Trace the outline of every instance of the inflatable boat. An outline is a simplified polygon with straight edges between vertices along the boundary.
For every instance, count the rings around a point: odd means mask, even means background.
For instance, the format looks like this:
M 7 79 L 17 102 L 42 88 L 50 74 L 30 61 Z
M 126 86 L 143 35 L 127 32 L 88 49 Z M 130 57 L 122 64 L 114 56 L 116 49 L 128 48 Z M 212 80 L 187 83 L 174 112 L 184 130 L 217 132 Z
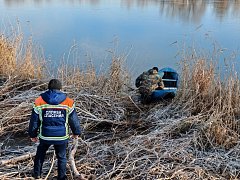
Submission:
M 167 68 L 160 69 L 158 73 L 162 78 L 164 85 L 164 89 L 160 90 L 156 90 L 152 92 L 151 99 L 154 100 L 159 100 L 163 99 L 174 98 L 176 95 L 178 87 L 178 78 L 179 76 L 177 72 L 173 69 L 169 67 L 165 67 Z

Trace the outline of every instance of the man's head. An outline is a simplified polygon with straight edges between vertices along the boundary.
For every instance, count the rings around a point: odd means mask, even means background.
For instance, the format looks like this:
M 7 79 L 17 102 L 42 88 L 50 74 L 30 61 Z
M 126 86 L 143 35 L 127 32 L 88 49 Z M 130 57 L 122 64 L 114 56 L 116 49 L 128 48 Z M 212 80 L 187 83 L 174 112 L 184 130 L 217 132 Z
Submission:
M 153 74 L 157 74 L 158 72 L 158 67 L 153 67 L 152 70 L 153 70 Z
M 49 81 L 48 88 L 50 90 L 54 90 L 52 89 L 58 90 L 62 89 L 62 85 L 60 81 L 57 79 L 52 79 Z

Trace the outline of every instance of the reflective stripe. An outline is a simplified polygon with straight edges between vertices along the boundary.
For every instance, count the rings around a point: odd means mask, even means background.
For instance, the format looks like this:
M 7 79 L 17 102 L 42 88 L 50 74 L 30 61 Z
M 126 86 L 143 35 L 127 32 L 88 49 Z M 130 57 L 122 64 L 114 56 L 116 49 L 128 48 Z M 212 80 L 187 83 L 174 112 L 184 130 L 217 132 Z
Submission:
M 69 114 L 71 114 L 68 112 L 66 113 L 66 123 L 65 122 L 66 136 L 68 137 L 66 139 L 68 139 L 69 138 L 69 132 L 68 131 L 69 131 L 69 128 L 68 128 L 68 119 L 69 119 Z M 65 139 L 62 139 L 65 140 Z M 64 138 L 64 137 L 63 137 Z
M 56 141 L 69 139 L 69 135 L 64 136 L 60 137 L 46 137 L 39 134 L 39 138 L 44 139 L 42 140 Z
M 54 141 L 65 140 L 69 138 L 68 120 L 69 114 L 74 110 L 74 106 L 72 107 L 70 107 L 66 105 L 58 104 L 60 105 L 56 105 L 42 104 L 44 105 L 36 106 L 35 105 L 34 110 L 38 115 L 39 113 L 40 124 L 39 133 L 38 137 L 44 140 Z M 42 135 L 43 118 L 42 110 L 44 109 L 61 109 L 66 110 L 65 124 L 65 128 L 66 132 L 65 136 L 55 137 L 47 137 Z
M 71 108 L 70 107 L 69 114 L 71 114 L 75 108 L 75 102 Z
M 39 137 L 42 136 L 42 120 L 43 122 L 42 115 L 42 110 L 40 109 L 39 117 L 40 121 L 39 135 Z
M 39 110 L 34 104 L 33 109 L 36 114 L 39 114 Z
M 43 105 L 37 106 L 37 108 L 42 108 L 40 109 L 47 108 L 60 108 L 58 109 L 63 108 L 70 109 L 70 107 L 66 105 L 60 105 L 62 104 L 56 105 L 45 104 Z
M 176 81 L 178 80 L 172 79 L 161 79 L 164 81 Z
M 177 88 L 173 87 L 165 87 L 162 89 L 167 90 L 177 90 Z

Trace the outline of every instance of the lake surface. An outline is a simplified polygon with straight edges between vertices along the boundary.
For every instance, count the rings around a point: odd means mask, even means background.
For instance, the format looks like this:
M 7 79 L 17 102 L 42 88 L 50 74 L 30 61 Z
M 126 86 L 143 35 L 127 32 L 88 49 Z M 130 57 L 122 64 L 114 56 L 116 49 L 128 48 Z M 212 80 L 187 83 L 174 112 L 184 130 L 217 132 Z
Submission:
M 6 21 L 14 24 L 18 21 L 20 23 L 22 30 L 26 36 L 32 35 L 34 42 L 42 46 L 44 50 L 45 58 L 58 64 L 63 57 L 66 58 L 70 50 L 75 54 L 73 58 L 78 61 L 92 60 L 95 65 L 100 65 L 103 61 L 108 63 L 111 54 L 110 51 L 115 50 L 117 54 L 126 55 L 128 67 L 135 75 L 154 66 L 164 67 L 167 66 L 178 68 L 179 54 L 183 47 L 196 47 L 196 49 L 210 51 L 213 49 L 213 44 L 217 44 L 220 48 L 224 50 L 223 56 L 227 58 L 234 52 L 238 53 L 240 45 L 240 0 L 167 0 L 0 0 L 1 29 L 7 29 Z

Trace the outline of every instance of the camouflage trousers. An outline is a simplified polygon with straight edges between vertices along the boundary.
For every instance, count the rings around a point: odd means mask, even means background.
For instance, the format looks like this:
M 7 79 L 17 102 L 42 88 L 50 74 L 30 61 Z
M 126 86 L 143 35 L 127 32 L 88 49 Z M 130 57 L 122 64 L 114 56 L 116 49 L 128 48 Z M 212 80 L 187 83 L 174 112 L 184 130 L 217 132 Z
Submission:
M 145 86 L 141 86 L 140 88 L 139 86 L 139 91 L 141 95 L 142 102 L 145 103 L 149 103 L 151 100 L 152 88 Z

